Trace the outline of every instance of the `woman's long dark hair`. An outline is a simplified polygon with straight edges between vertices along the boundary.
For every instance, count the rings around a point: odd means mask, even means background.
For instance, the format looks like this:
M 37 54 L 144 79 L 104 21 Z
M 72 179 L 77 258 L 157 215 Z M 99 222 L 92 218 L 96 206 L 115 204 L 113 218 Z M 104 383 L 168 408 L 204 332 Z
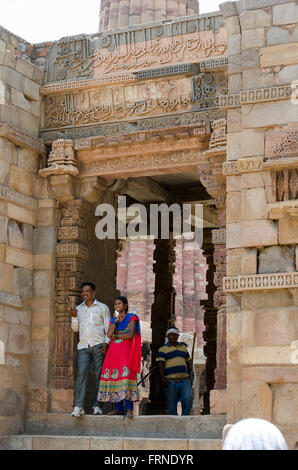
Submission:
M 125 304 L 123 305 L 127 306 L 125 308 L 127 314 L 128 312 L 128 299 L 124 296 L 119 296 L 114 300 L 119 300 Z

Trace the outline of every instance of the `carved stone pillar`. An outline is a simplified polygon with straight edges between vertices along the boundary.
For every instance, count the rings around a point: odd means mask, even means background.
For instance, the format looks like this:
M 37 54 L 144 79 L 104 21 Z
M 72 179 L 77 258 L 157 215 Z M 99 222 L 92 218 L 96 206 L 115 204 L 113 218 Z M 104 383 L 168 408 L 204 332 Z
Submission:
M 204 257 L 205 256 L 207 265 L 206 278 L 207 283 L 206 288 L 207 300 L 202 300 L 201 303 L 205 311 L 204 318 L 205 331 L 203 333 L 203 338 L 206 343 L 204 347 L 204 354 L 206 358 L 206 377 L 205 386 L 203 394 L 203 407 L 202 414 L 210 414 L 210 392 L 214 387 L 215 379 L 214 372 L 216 365 L 216 343 L 217 321 L 217 310 L 214 306 L 214 294 L 216 290 L 214 283 L 214 274 L 215 270 L 214 259 L 214 246 L 212 242 L 212 233 L 211 229 L 204 229 L 204 239 L 202 248 Z
M 98 200 L 101 191 L 106 188 L 105 181 L 98 177 L 78 178 L 79 173 L 73 140 L 60 139 L 54 142 L 47 163 L 47 167 L 39 171 L 40 177 L 47 178 L 53 194 L 59 205 L 62 217 L 58 231 L 56 269 L 56 331 L 55 352 L 52 371 L 52 389 L 51 394 L 52 400 L 51 411 L 68 411 L 72 408 L 73 402 L 74 376 L 74 358 L 77 340 L 77 335 L 74 335 L 70 326 L 71 320 L 68 310 L 70 304 L 75 305 L 81 302 L 80 287 L 87 271 L 88 251 L 87 225 L 92 204 Z
M 214 272 L 213 284 L 215 289 L 213 293 L 213 307 L 217 313 L 217 319 L 215 323 L 216 333 L 217 338 L 215 343 L 216 351 L 216 371 L 210 372 L 206 371 L 206 388 L 203 413 L 210 413 L 210 390 L 214 388 L 218 390 L 223 390 L 226 386 L 226 306 L 225 297 L 223 291 L 223 279 L 226 274 L 226 253 L 225 236 L 226 214 L 226 196 L 225 177 L 222 171 L 222 165 L 226 158 L 226 119 L 220 119 L 212 123 L 212 133 L 209 145 L 209 150 L 204 152 L 204 159 L 209 162 L 203 165 L 199 169 L 201 180 L 208 192 L 215 200 L 215 204 L 218 210 L 218 216 L 219 230 L 213 230 L 211 243 L 214 245 L 214 251 L 212 263 L 216 264 L 216 272 Z M 214 366 L 212 354 L 211 352 L 212 361 L 210 358 L 209 362 Z
M 214 256 L 214 262 L 216 266 L 216 270 L 214 279 L 214 283 L 217 289 L 214 295 L 214 305 L 217 309 L 218 312 L 217 317 L 217 364 L 215 372 L 215 390 L 222 390 L 226 388 L 226 309 L 226 297 L 223 291 L 223 279 L 226 275 L 226 256 L 225 229 L 223 228 L 218 230 L 213 230 L 212 234 L 212 238 L 215 249 Z
M 156 239 L 155 244 L 154 259 L 155 263 L 153 268 L 155 275 L 155 283 L 154 302 L 152 306 L 151 322 L 152 334 L 152 342 L 151 346 L 152 356 L 152 366 L 156 365 L 155 360 L 159 347 L 164 344 L 166 330 L 171 326 L 175 326 L 175 298 L 176 294 L 173 285 L 173 277 L 175 270 L 175 241 L 172 239 L 168 240 Z M 147 410 L 147 414 L 166 414 L 166 404 L 163 389 L 160 382 L 158 371 L 156 368 L 150 376 L 150 393 L 149 398 L 150 402 Z
M 61 411 L 62 402 L 68 404 L 71 409 L 74 384 L 74 376 L 73 369 L 76 345 L 76 340 L 70 326 L 71 322 L 71 318 L 68 312 L 69 304 L 76 305 L 81 301 L 80 293 L 81 291 L 80 287 L 85 275 L 87 267 L 88 252 L 87 243 L 87 224 L 89 212 L 91 205 L 85 201 L 80 199 L 76 199 L 64 203 L 62 209 L 62 217 L 58 233 L 57 257 L 56 270 L 57 274 L 56 281 L 57 300 L 56 311 L 56 334 L 55 357 L 53 367 L 52 384 L 53 388 L 52 393 L 52 411 Z

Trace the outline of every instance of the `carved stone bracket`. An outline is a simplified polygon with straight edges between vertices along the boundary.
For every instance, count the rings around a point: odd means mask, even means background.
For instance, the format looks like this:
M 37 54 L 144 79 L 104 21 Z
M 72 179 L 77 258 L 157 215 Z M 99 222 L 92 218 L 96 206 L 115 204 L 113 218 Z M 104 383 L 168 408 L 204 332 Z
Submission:
M 73 141 L 68 139 L 60 139 L 53 142 L 52 146 L 52 150 L 48 158 L 48 168 L 42 169 L 38 172 L 40 176 L 45 177 L 53 175 L 57 175 L 66 174 L 73 176 L 77 176 L 79 173 L 76 160 Z

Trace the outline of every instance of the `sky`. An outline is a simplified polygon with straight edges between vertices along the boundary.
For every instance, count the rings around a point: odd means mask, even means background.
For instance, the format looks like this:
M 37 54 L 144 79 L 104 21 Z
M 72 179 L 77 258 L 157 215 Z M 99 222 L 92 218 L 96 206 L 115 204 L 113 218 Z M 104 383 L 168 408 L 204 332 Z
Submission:
M 33 44 L 43 42 L 57 40 L 65 36 L 70 36 L 83 33 L 89 34 L 98 32 L 98 23 L 100 0 L 0 0 L 0 25 L 29 42 Z M 200 13 L 205 13 L 215 11 L 219 9 L 218 5 L 226 0 L 200 0 Z

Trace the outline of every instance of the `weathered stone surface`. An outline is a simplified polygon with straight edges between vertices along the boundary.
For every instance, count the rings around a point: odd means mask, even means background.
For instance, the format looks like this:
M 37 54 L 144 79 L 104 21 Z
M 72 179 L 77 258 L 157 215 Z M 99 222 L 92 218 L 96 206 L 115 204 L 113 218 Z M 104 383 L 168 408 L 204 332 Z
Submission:
M 24 268 L 29 270 L 33 270 L 33 253 L 15 248 L 9 247 L 9 245 L 6 249 L 6 262 L 14 266 L 16 266 Z
M 9 334 L 7 350 L 8 352 L 16 354 L 29 354 L 30 350 L 30 341 L 28 328 L 24 326 L 16 325 L 9 325 Z
M 242 85 L 243 89 L 247 90 L 259 88 L 263 88 L 264 86 L 264 77 L 261 71 L 260 70 L 256 70 L 250 69 L 252 70 L 244 70 L 242 73 Z
M 287 365 L 291 364 L 291 358 L 292 350 L 290 346 L 253 346 L 255 347 L 243 348 L 239 353 L 239 359 L 237 357 L 237 363 L 240 358 L 240 362 L 243 364 L 251 365 L 255 365 L 259 364 L 262 365 L 277 364 L 275 365 L 283 364 Z
M 22 299 L 19 296 L 7 293 L 8 292 L 0 292 L 0 304 L 7 305 L 15 307 L 22 307 L 23 305 Z
M 7 208 L 7 214 L 10 218 L 20 222 L 24 222 L 31 225 L 36 225 L 36 211 L 15 205 L 15 204 L 8 203 Z
M 28 311 L 26 311 L 9 307 L 5 307 L 5 318 L 8 323 L 12 323 L 25 325 L 29 326 L 31 322 L 31 313 Z
M 254 340 L 256 346 L 288 346 L 295 338 L 296 319 L 298 311 L 296 307 L 290 307 L 286 309 L 277 309 L 263 310 L 258 312 L 255 317 Z
M 0 390 L 0 416 L 14 416 L 20 414 L 20 416 L 23 412 L 24 408 L 23 400 L 22 399 L 14 390 L 5 388 Z
M 35 254 L 39 254 L 50 253 L 54 254 L 56 252 L 57 238 L 57 231 L 56 227 L 49 226 L 47 227 L 39 227 L 35 228 L 34 233 L 34 248 Z
M 297 3 L 293 2 L 290 2 L 285 5 L 278 5 L 273 7 L 273 24 L 276 25 L 289 24 L 293 24 L 298 22 L 298 8 Z
M 243 310 L 253 311 L 257 311 L 261 309 L 280 307 L 289 307 L 293 305 L 293 300 L 291 294 L 288 290 L 281 290 L 275 292 L 273 291 L 265 293 L 266 292 L 244 292 L 242 295 L 242 306 Z
M 297 244 L 298 242 L 298 220 L 297 218 L 295 219 L 283 218 L 279 220 L 279 243 L 282 244 Z
M 230 349 L 231 348 L 237 348 L 243 346 L 242 328 L 242 324 L 243 318 L 242 312 L 229 313 L 227 315 L 227 341 Z
M 271 24 L 271 15 L 265 11 L 263 10 L 250 10 L 252 11 L 247 11 L 241 14 L 240 15 L 239 17 L 242 29 L 254 29 L 258 27 L 263 27 L 272 25 Z
M 263 220 L 268 218 L 268 205 L 266 199 L 266 194 L 264 188 L 255 188 L 251 189 L 247 189 L 242 191 L 241 205 L 241 213 L 242 221 L 248 220 L 252 220 L 256 221 L 261 219 Z
M 30 196 L 33 196 L 33 177 L 32 173 L 28 171 L 18 167 L 14 165 L 11 165 L 10 172 L 10 186 L 15 190 Z
M 0 243 L 7 244 L 8 242 L 8 218 L 4 216 L 0 215 Z
M 234 224 L 229 224 L 227 225 L 226 244 L 227 248 L 229 249 L 242 247 L 242 227 L 240 223 L 236 223 Z
M 257 254 L 257 249 L 251 248 L 253 249 L 246 249 L 243 251 L 243 255 L 241 263 L 241 270 L 242 274 L 256 274 L 257 272 L 257 263 L 258 259 Z
M 43 436 L 39 437 L 35 436 L 32 439 L 32 449 L 41 451 L 42 450 L 74 450 L 89 450 L 90 440 L 89 438 L 75 437 L 51 436 L 53 437 L 47 436 Z
M 283 65 L 290 65 L 298 63 L 298 48 L 297 43 L 286 43 L 288 44 L 283 44 L 271 46 L 266 47 L 261 49 L 260 54 L 260 63 L 261 67 L 269 67 Z
M 260 156 L 264 155 L 265 142 L 264 135 L 263 131 L 256 131 L 252 129 L 242 130 L 242 139 L 241 141 L 242 149 L 241 153 L 242 157 L 247 157 Z
M 280 384 L 274 387 L 274 398 L 273 413 L 273 417 L 277 424 L 290 426 L 297 424 L 297 418 L 298 396 L 298 384 L 290 383 Z
M 228 192 L 226 201 L 227 209 L 227 223 L 230 224 L 237 223 L 241 222 L 241 192 L 239 191 Z
M 210 393 L 210 402 L 211 414 L 225 414 L 226 412 L 226 389 L 222 390 L 212 390 Z
M 228 133 L 239 132 L 241 132 L 242 128 L 241 124 L 242 120 L 241 112 L 239 108 L 234 108 L 236 109 L 228 109 L 227 112 L 227 129 Z
M 33 292 L 34 296 L 40 296 L 41 294 L 46 295 L 52 295 L 55 288 L 55 271 L 35 271 L 33 275 Z
M 278 27 L 272 27 L 268 29 L 267 34 L 267 45 L 269 46 L 283 43 L 288 42 L 289 38 L 289 31 Z
M 241 134 L 240 132 L 236 132 L 234 133 L 228 134 L 227 141 L 227 159 L 230 160 L 238 160 L 238 158 L 241 158 Z
M 289 101 L 281 101 L 275 102 L 262 103 L 250 105 L 246 105 L 242 107 L 243 117 L 243 128 L 257 128 L 261 127 L 286 124 L 294 122 L 293 123 L 297 121 L 297 107 Z
M 283 67 L 281 71 L 278 74 L 276 79 L 276 83 L 277 85 L 281 85 L 293 82 L 295 80 L 297 80 L 298 74 L 298 65 L 291 65 L 289 66 Z
M 34 246 L 34 236 L 33 227 L 31 224 L 23 223 L 23 229 L 24 245 L 24 249 L 33 252 Z
M 243 249 L 239 248 L 241 249 L 230 249 L 227 254 L 227 275 L 230 276 L 235 276 L 241 273 L 241 262 L 243 253 Z
M 243 30 L 242 35 L 242 50 L 261 48 L 265 45 L 265 29 L 263 28 L 258 28 L 256 29 L 251 29 Z
M 228 38 L 228 47 L 227 52 L 228 50 L 228 55 L 231 56 L 240 54 L 241 50 L 241 35 L 238 33 L 234 34 L 231 34 Z
M 24 247 L 24 240 L 23 233 L 19 224 L 15 221 L 9 221 L 8 228 L 8 239 L 9 245 L 13 245 L 11 246 L 21 249 L 25 248 Z
M 9 175 L 10 163 L 4 160 L 0 159 L 0 183 L 6 184 L 8 183 Z
M 22 296 L 23 297 L 31 297 L 32 295 L 32 271 L 27 269 L 21 268 L 15 268 L 14 271 L 14 292 L 18 295 Z
M 261 274 L 269 273 L 286 272 L 295 272 L 295 252 L 293 248 L 287 247 L 276 246 L 266 248 L 260 252 L 259 257 L 259 264 L 258 273 Z
M 13 266 L 10 265 L 5 263 L 0 262 L 0 270 L 1 274 L 0 279 L 0 291 L 9 292 L 13 292 L 14 275 L 13 270 Z
M 48 383 L 48 368 L 49 370 L 48 358 L 40 358 L 30 357 L 30 387 L 33 388 L 43 388 L 47 387 Z

